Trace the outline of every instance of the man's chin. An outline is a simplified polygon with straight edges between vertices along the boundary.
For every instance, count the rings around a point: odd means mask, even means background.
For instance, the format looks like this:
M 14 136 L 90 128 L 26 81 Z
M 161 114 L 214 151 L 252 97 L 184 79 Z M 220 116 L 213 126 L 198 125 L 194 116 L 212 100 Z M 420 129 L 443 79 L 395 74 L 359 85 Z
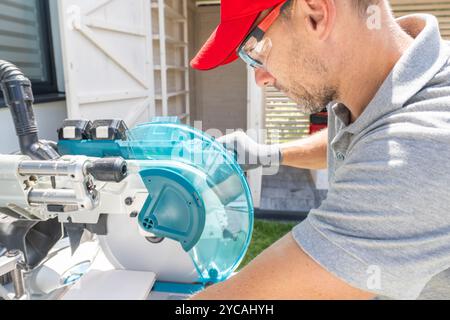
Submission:
M 293 94 L 293 91 L 289 90 L 285 87 L 275 83 L 274 87 L 285 95 L 292 101 L 297 104 L 301 112 L 307 115 L 310 115 L 318 113 L 325 109 L 328 104 L 323 101 L 320 102 L 315 100 L 311 95 L 303 96 L 299 94 Z
M 296 97 L 297 98 L 289 97 L 294 103 L 296 103 L 300 111 L 306 115 L 310 115 L 318 113 L 322 111 L 326 108 L 326 105 L 323 105 L 309 100 Z

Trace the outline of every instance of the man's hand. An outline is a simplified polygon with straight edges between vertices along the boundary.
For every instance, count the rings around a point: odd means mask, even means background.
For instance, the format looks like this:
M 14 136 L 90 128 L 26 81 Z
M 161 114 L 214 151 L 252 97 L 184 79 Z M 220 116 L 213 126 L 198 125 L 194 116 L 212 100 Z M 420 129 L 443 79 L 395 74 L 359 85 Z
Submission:
M 350 286 L 323 268 L 307 255 L 296 242 L 290 233 L 262 253 L 240 272 L 225 282 L 212 286 L 192 298 L 196 300 L 279 300 L 283 299 L 287 300 L 322 299 L 328 300 L 333 299 L 372 299 L 375 295 Z
M 281 163 L 281 156 L 280 147 L 277 145 L 269 145 L 259 144 L 243 132 L 240 130 L 229 135 L 227 135 L 217 139 L 218 142 L 224 144 L 227 149 L 236 153 L 238 162 L 244 171 L 260 168 L 260 167 L 267 168 L 278 168 Z

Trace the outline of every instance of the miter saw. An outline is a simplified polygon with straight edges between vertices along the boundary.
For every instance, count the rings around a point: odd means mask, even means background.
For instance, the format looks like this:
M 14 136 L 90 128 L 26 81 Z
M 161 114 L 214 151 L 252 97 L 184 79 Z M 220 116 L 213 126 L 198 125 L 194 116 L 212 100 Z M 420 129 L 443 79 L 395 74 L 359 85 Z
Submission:
M 122 120 L 66 120 L 59 132 L 59 142 L 40 141 L 32 108 L 33 96 L 30 82 L 16 66 L 0 60 L 0 79 L 5 101 L 11 111 L 20 144 L 21 155 L 0 155 L 0 295 L 3 299 L 52 298 L 74 299 L 105 298 L 148 298 L 150 292 L 189 294 L 230 277 L 239 265 L 249 245 L 253 226 L 253 208 L 250 191 L 243 172 L 235 160 L 235 156 L 214 140 L 199 130 L 180 124 L 176 118 L 157 118 L 152 122 L 128 129 Z

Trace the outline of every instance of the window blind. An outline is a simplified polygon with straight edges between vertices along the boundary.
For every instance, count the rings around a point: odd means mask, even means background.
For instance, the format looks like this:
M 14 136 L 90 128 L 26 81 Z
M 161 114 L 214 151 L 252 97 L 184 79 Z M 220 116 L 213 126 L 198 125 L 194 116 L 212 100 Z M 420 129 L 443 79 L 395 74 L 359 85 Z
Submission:
M 42 12 L 40 8 L 42 0 L 0 0 L 0 59 L 9 61 L 19 66 L 29 78 L 33 81 L 43 82 L 48 81 L 47 58 L 45 52 L 49 48 L 44 48 L 45 44 L 43 37 L 43 23 Z

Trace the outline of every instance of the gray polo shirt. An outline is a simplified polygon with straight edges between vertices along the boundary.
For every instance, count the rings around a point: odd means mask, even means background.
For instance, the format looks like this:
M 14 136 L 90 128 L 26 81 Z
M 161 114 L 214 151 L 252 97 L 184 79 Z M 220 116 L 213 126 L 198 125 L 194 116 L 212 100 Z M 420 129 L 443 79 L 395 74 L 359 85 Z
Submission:
M 441 39 L 437 18 L 430 15 L 413 15 L 398 20 L 405 30 L 416 39 L 391 72 L 374 98 L 355 122 L 350 123 L 350 111 L 342 104 L 329 105 L 329 140 L 328 157 L 330 186 L 327 198 L 318 209 L 312 210 L 308 218 L 293 229 L 294 237 L 303 250 L 324 268 L 352 286 L 384 296 L 396 299 L 417 299 L 421 293 L 425 296 L 437 298 L 450 295 L 450 279 L 445 272 L 450 266 L 450 43 Z M 433 277 L 436 283 L 431 285 Z

